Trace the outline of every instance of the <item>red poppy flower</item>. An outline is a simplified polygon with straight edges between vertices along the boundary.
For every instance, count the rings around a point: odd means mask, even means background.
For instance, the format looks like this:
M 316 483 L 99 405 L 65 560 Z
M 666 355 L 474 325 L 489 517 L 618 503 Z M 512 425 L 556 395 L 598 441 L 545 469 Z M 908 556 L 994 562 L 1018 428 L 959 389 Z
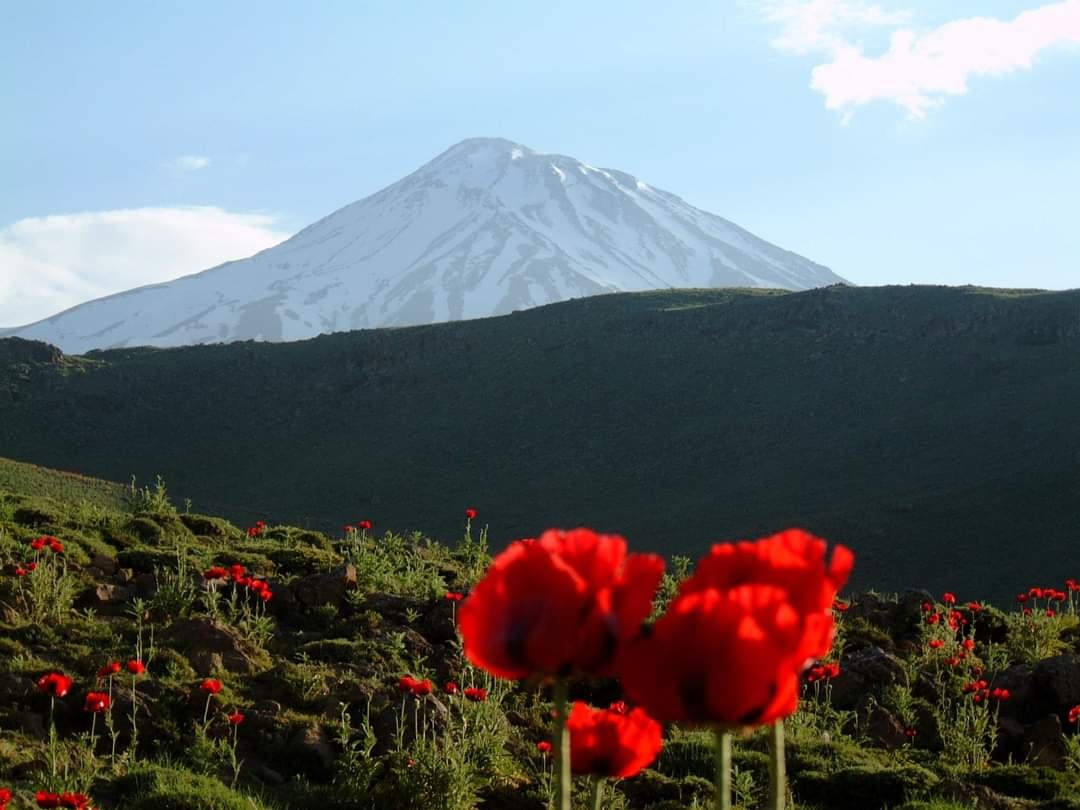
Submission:
M 974 650 L 975 646 L 975 641 L 970 638 L 966 638 L 960 643 L 964 650 L 970 651 Z
M 932 603 L 924 601 L 921 605 L 921 609 L 923 613 L 929 613 L 933 611 L 933 607 Z
M 936 638 L 928 642 L 928 646 L 932 649 L 941 649 L 944 645 L 944 640 Z
M 60 795 L 43 791 L 36 791 L 35 798 L 36 803 L 39 808 L 61 808 Z
M 832 663 L 824 664 L 824 674 L 827 679 L 833 679 L 838 677 L 841 673 L 841 669 L 839 663 Z
M 399 679 L 399 688 L 403 691 L 418 697 L 428 695 L 432 693 L 434 686 L 430 680 L 421 680 L 413 678 L 410 674 Z
M 1080 591 L 1080 582 L 1074 578 L 1070 578 L 1066 580 L 1066 585 L 1067 589 L 1071 592 L 1075 592 Z
M 237 710 L 227 715 L 228 724 L 236 726 L 244 722 L 246 716 Z
M 264 603 L 271 601 L 273 597 L 273 592 L 267 589 L 265 589 L 259 592 L 259 597 Z
M 33 572 L 37 570 L 38 566 L 38 562 L 30 562 L 25 565 L 27 572 Z
M 1046 616 L 1051 618 L 1056 617 L 1057 613 L 1054 609 L 1048 608 L 1047 608 L 1046 612 Z
M 942 597 L 942 602 L 946 605 L 952 605 L 956 603 L 957 599 L 954 593 L 949 592 L 945 592 Z
M 53 542 L 49 543 L 49 547 L 51 551 L 57 554 L 62 554 L 65 550 L 63 544 L 59 541 L 54 538 Z
M 1071 723 L 1080 723 L 1080 705 L 1076 705 L 1069 710 L 1068 715 L 1068 721 Z
M 107 664 L 98 671 L 97 676 L 100 679 L 106 678 L 119 673 L 123 667 L 118 661 L 114 661 Z
M 245 576 L 234 577 L 234 583 L 238 586 L 244 588 L 250 587 L 253 581 L 252 577 L 244 575 Z
M 238 579 L 244 577 L 246 573 L 246 569 L 245 566 L 238 564 L 234 564 L 229 567 L 229 572 L 233 579 Z
M 252 580 L 249 586 L 252 591 L 258 593 L 263 591 L 269 588 L 268 583 L 264 580 Z
M 28 572 L 26 569 L 21 566 L 17 566 L 15 570 L 15 575 L 18 577 L 25 577 Z
M 1030 598 L 1029 594 L 1025 593 L 1019 593 L 1016 597 L 1016 601 L 1022 604 L 1027 602 Z
M 343 532 L 346 534 L 350 534 L 356 531 L 356 527 L 350 524 L 343 527 Z
M 133 675 L 136 676 L 144 674 L 146 670 L 145 664 L 140 659 L 132 659 L 127 662 L 126 667 L 127 671 Z
M 927 618 L 927 623 L 932 625 L 936 625 L 940 623 L 941 619 L 941 615 L 937 612 L 930 614 Z
M 465 698 L 473 702 L 485 702 L 488 698 L 488 693 L 486 689 L 474 687 L 469 687 L 464 690 L 464 694 Z
M 460 691 L 459 685 L 455 682 L 451 681 L 446 683 L 444 687 L 444 692 L 449 695 L 454 696 L 458 695 Z
M 470 521 L 474 519 L 479 515 L 476 509 L 470 507 L 465 510 L 466 517 Z
M 60 807 L 65 808 L 70 808 L 73 810 L 88 810 L 90 799 L 87 795 L 80 793 L 64 793 L 60 795 Z
M 801 670 L 805 663 L 804 627 L 798 612 L 788 603 L 784 589 L 769 585 L 744 585 L 724 592 L 713 589 L 678 597 L 653 628 L 650 636 L 631 643 L 620 661 L 620 673 L 627 696 L 660 721 L 708 724 L 730 727 L 766 724 L 789 715 L 796 709 Z
M 999 701 L 1008 701 L 1011 697 L 1011 693 L 1008 689 L 1000 688 L 995 688 L 990 693 L 990 697 Z
M 372 529 L 372 522 L 369 520 L 360 520 L 357 525 L 359 529 L 364 530 L 368 530 Z
M 73 684 L 73 680 L 64 674 L 57 672 L 51 672 L 38 679 L 37 683 L 37 688 L 42 692 L 57 698 L 62 698 L 66 696 Z
M 11 801 L 13 797 L 13 792 L 7 788 L 0 788 L 0 810 L 3 810 Z
M 225 579 L 229 574 L 228 570 L 220 566 L 214 566 L 203 572 L 203 579 L 208 580 Z
M 496 556 L 484 577 L 458 609 L 458 622 L 468 660 L 497 676 L 516 680 L 534 674 L 561 675 L 574 670 L 597 674 L 607 673 L 620 644 L 636 636 L 652 608 L 652 599 L 663 572 L 664 561 L 656 555 L 628 554 L 626 541 L 620 536 L 599 534 L 584 528 L 570 531 L 548 530 L 538 539 L 517 541 Z
M 539 741 L 536 745 L 537 750 L 542 754 L 546 754 L 552 752 L 552 746 L 551 742 L 544 740 L 546 741 Z
M 581 701 L 575 703 L 567 721 L 571 742 L 571 768 L 574 774 L 594 774 L 606 777 L 627 778 L 635 775 L 655 760 L 662 747 L 662 727 L 639 707 L 625 715 L 607 710 L 593 709 Z
M 905 736 L 909 739 L 914 739 L 917 734 L 917 730 L 909 727 L 909 728 L 905 729 Z
M 217 695 L 222 691 L 223 685 L 221 681 L 216 679 L 204 679 L 199 685 L 199 689 L 205 693 Z
M 460 601 L 464 599 L 464 594 L 457 592 L 448 592 L 445 594 L 445 598 L 447 601 L 456 602 Z
M 1024 607 L 1023 612 L 1024 616 L 1031 616 L 1033 612 L 1031 608 Z
M 1029 589 L 1028 593 L 1031 598 L 1037 599 L 1042 598 L 1044 594 L 1042 588 L 1034 587 Z
M 976 601 L 971 602 L 967 603 L 967 607 L 970 612 L 975 613 L 979 612 L 984 608 L 980 603 Z
M 48 541 L 48 537 L 39 537 L 30 542 L 30 546 L 32 550 L 38 551 L 43 550 Z
M 712 588 L 722 591 L 746 584 L 775 586 L 785 592 L 785 600 L 799 616 L 802 624 L 802 639 L 796 655 L 803 654 L 804 662 L 826 656 L 831 646 L 833 631 L 833 619 L 828 610 L 837 603 L 836 595 L 850 576 L 854 561 L 851 551 L 842 545 L 837 545 L 827 563 L 828 545 L 826 541 L 800 529 L 790 529 L 757 541 L 715 544 L 708 555 L 700 561 L 693 576 L 681 585 L 679 595 L 688 595 Z
M 97 692 L 89 692 L 85 699 L 84 710 L 89 712 L 100 713 L 108 710 L 111 704 L 111 698 L 107 693 Z
M 960 665 L 963 660 L 959 657 L 951 657 L 944 660 L 946 664 L 951 667 L 956 667 Z

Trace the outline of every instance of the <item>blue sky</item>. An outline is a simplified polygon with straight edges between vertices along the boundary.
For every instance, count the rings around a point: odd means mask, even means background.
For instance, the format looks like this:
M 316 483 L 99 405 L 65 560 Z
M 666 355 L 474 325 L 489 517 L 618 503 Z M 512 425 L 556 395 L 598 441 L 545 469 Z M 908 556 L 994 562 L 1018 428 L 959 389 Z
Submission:
M 40 1 L 7 5 L 0 35 L 0 259 L 0 326 L 26 322 L 98 294 L 199 270 L 255 251 L 348 203 L 371 194 L 468 136 L 499 136 L 630 173 L 830 267 L 857 284 L 926 283 L 1080 288 L 1080 0 L 1032 1 L 687 0 L 664 7 L 654 2 L 402 2 L 79 4 Z

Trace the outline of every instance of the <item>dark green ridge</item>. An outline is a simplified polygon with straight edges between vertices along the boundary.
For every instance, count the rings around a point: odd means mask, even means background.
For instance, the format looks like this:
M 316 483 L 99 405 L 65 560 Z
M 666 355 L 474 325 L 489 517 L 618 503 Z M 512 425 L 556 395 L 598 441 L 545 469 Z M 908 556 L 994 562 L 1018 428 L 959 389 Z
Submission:
M 686 290 L 598 296 L 494 318 L 410 328 L 351 332 L 287 344 L 245 343 L 172 349 L 129 348 L 69 358 L 42 344 L 0 340 L 0 455 L 120 481 L 164 475 L 173 496 L 245 524 L 261 517 L 331 530 L 366 517 L 380 528 L 458 537 L 465 506 L 477 506 L 499 544 L 552 526 L 587 525 L 624 534 L 637 549 L 697 556 L 714 540 L 754 536 L 797 524 L 853 546 L 858 555 L 855 586 L 951 588 L 973 598 L 1008 599 L 1017 588 L 1080 574 L 1080 293 L 933 287 L 834 287 L 798 293 L 737 290 Z

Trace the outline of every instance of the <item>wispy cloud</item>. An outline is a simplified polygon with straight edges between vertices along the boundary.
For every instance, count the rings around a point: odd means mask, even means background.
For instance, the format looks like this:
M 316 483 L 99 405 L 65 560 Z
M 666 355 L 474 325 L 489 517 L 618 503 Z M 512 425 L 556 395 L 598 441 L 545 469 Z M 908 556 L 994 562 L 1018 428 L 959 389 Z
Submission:
M 812 68 L 810 86 L 824 96 L 827 109 L 840 111 L 848 121 L 856 108 L 880 100 L 893 102 L 918 119 L 926 118 L 928 111 L 943 104 L 947 97 L 967 94 L 971 78 L 1003 75 L 1030 68 L 1038 55 L 1055 47 L 1080 45 L 1080 0 L 1065 0 L 1024 11 L 1011 20 L 982 17 L 961 18 L 923 32 L 906 27 L 910 16 L 904 11 L 890 11 L 854 0 L 781 0 L 765 4 L 765 19 L 783 26 L 782 34 L 772 42 L 776 47 L 796 53 L 825 53 L 830 60 Z M 869 26 L 891 28 L 888 50 L 877 56 L 868 56 L 854 37 Z
M 211 161 L 208 157 L 195 155 L 183 155 L 169 162 L 169 166 L 177 170 L 187 172 L 200 170 L 209 166 Z
M 252 254 L 280 242 L 289 235 L 277 229 L 274 216 L 234 213 L 213 207 L 149 208 L 93 212 L 23 219 L 0 229 L 0 326 L 24 325 L 88 300 L 146 284 L 165 281 Z

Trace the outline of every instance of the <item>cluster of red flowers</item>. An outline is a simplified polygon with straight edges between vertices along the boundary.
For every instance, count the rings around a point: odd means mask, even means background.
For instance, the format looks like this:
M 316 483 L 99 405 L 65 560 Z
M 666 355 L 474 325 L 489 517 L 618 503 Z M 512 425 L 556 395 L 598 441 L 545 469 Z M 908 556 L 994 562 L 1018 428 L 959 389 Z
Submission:
M 96 676 L 100 679 L 109 678 L 119 673 L 123 668 L 120 662 L 116 661 L 105 664 L 98 672 Z
M 813 683 L 824 680 L 830 680 L 839 676 L 841 672 L 840 663 L 823 663 L 811 667 L 807 671 L 805 676 L 807 683 Z
M 1008 689 L 1000 688 L 989 689 L 989 682 L 983 679 L 974 680 L 963 685 L 963 693 L 971 695 L 973 702 L 980 703 L 988 699 L 993 699 L 999 701 L 1006 701 L 1011 698 L 1011 694 Z
M 759 541 L 715 545 L 646 636 L 640 633 L 664 570 L 663 560 L 652 554 L 629 554 L 623 537 L 579 530 L 546 532 L 539 538 L 515 542 L 495 558 L 489 570 L 462 605 L 458 615 L 465 652 L 471 662 L 500 677 L 514 679 L 536 675 L 563 678 L 572 673 L 619 676 L 627 697 L 641 708 L 596 710 L 578 703 L 569 718 L 573 771 L 623 776 L 636 772 L 653 760 L 660 749 L 660 721 L 705 724 L 728 728 L 771 723 L 794 712 L 806 664 L 828 654 L 834 631 L 833 612 L 847 609 L 835 596 L 850 574 L 854 556 L 840 545 L 827 561 L 827 543 L 801 530 L 790 530 Z M 837 665 L 822 665 L 822 672 L 839 673 Z
M 474 687 L 466 687 L 463 692 L 456 682 L 450 681 L 445 684 L 443 690 L 447 695 L 453 697 L 463 693 L 465 698 L 473 702 L 485 702 L 488 698 L 488 691 L 482 688 Z M 418 696 L 430 694 L 429 681 L 418 681 L 410 676 L 405 676 L 399 682 L 399 686 L 402 690 Z
M 351 524 L 345 526 L 344 531 L 347 535 L 359 531 L 366 531 L 371 529 L 373 524 L 370 520 L 360 520 L 355 525 Z
M 40 808 L 72 808 L 76 810 L 90 810 L 90 799 L 87 795 L 80 793 L 68 792 L 57 794 L 39 790 L 35 795 L 36 804 Z
M 54 536 L 41 536 L 30 542 L 30 548 L 37 552 L 41 551 L 47 548 L 55 554 L 64 554 L 64 547 L 60 540 Z
M 414 678 L 410 675 L 406 675 L 399 679 L 399 687 L 402 692 L 417 697 L 429 695 L 434 691 L 434 685 L 430 680 L 424 679 L 422 680 Z
M 1033 615 L 1035 609 L 1038 609 L 1038 600 L 1042 599 L 1046 600 L 1045 614 L 1049 617 L 1056 616 L 1063 603 L 1072 599 L 1071 595 L 1080 591 L 1080 581 L 1074 578 L 1067 578 L 1065 582 L 1065 590 L 1060 590 L 1054 587 L 1033 587 L 1024 592 L 1017 593 L 1016 600 L 1022 607 L 1023 613 L 1028 616 Z
M 228 568 L 217 566 L 212 567 L 203 572 L 203 578 L 208 582 L 224 580 L 231 580 L 236 587 L 243 588 L 255 595 L 264 602 L 269 602 L 273 597 L 273 593 L 267 581 L 256 578 L 248 573 L 247 569 L 243 565 L 235 564 Z
M 20 563 L 15 566 L 14 574 L 18 577 L 24 577 L 36 570 L 38 566 L 37 562 L 30 561 L 32 562 Z
M 247 535 L 251 538 L 256 538 L 262 536 L 265 532 L 267 528 L 267 524 L 261 520 L 257 520 L 254 526 L 247 528 Z

